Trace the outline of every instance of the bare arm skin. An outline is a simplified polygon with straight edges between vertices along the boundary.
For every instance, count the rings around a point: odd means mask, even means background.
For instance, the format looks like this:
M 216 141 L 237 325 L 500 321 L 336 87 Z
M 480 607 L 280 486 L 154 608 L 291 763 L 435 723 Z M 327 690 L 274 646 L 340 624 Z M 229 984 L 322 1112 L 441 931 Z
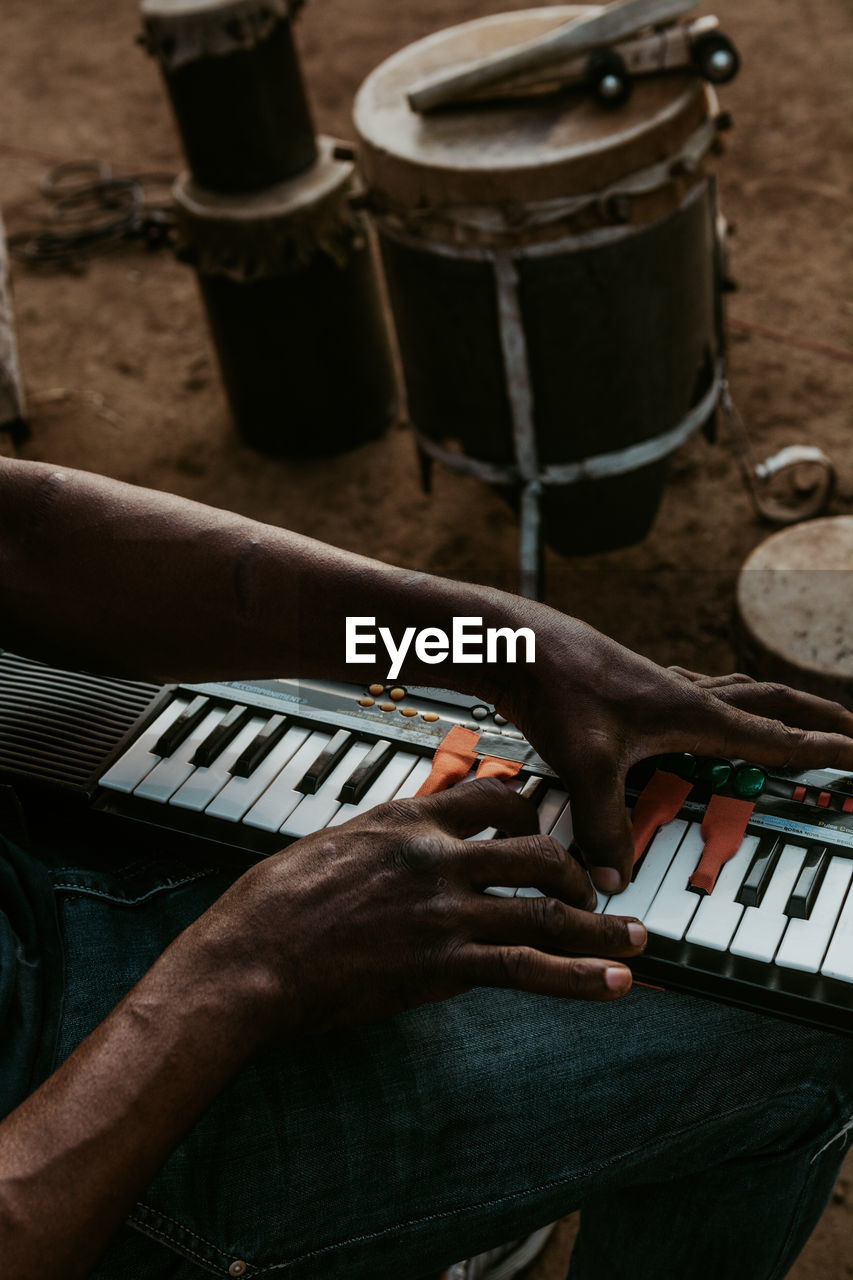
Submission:
M 0 459 L 0 619 L 4 645 L 69 666 L 87 666 L 168 681 L 275 675 L 358 678 L 360 672 L 344 665 L 344 621 L 347 616 L 370 615 L 389 627 L 440 625 L 456 614 L 483 614 L 488 621 L 506 621 L 518 611 L 514 597 L 385 565 L 287 531 L 169 495 L 66 469 Z M 435 682 L 436 668 L 413 661 L 407 665 L 407 679 Z M 473 691 L 472 669 L 466 666 L 452 672 L 456 684 Z
M 87 1274 L 133 1201 L 194 1120 L 253 1053 L 271 1041 L 382 1017 L 480 985 L 505 986 L 564 997 L 610 1000 L 627 991 L 631 974 L 618 960 L 641 950 L 645 932 L 615 918 L 592 916 L 590 880 L 552 839 L 535 836 L 533 812 L 499 783 L 472 783 L 443 796 L 386 805 L 346 825 L 313 835 L 252 869 L 170 947 L 119 1007 L 31 1098 L 0 1124 L 0 1257 L 20 1280 L 63 1280 Z M 344 617 L 369 614 L 398 634 L 406 626 L 450 628 L 453 615 L 479 616 L 485 626 L 530 626 L 538 637 L 536 666 L 425 666 L 409 659 L 400 676 L 407 683 L 445 683 L 497 703 L 563 776 L 572 796 L 576 833 L 600 886 L 611 891 L 626 878 L 631 846 L 624 806 L 624 772 L 635 761 L 664 750 L 740 755 L 770 764 L 831 765 L 853 770 L 853 716 L 835 704 L 737 677 L 711 679 L 662 669 L 575 620 L 546 607 L 493 591 L 391 568 L 240 517 L 110 481 L 36 464 L 0 461 L 0 638 L 4 644 L 61 664 L 183 681 L 287 674 L 356 679 L 373 673 L 344 666 Z M 489 899 L 480 891 L 492 883 L 532 883 L 547 895 L 541 899 Z M 463 839 L 489 825 L 508 830 L 511 839 L 467 844 Z
M 438 626 L 449 632 L 453 615 L 482 617 L 484 626 L 531 627 L 536 634 L 536 665 L 424 665 L 410 653 L 399 678 L 407 683 L 447 685 L 496 703 L 564 778 L 572 797 L 576 834 L 601 888 L 611 892 L 627 879 L 632 847 L 623 802 L 625 772 L 638 760 L 666 750 L 741 756 L 767 764 L 853 768 L 853 715 L 835 704 L 740 677 L 715 680 L 664 670 L 578 621 L 545 606 L 496 591 L 388 566 L 255 521 L 159 493 L 65 469 L 0 459 L 0 637 L 5 645 L 59 663 L 167 680 L 195 680 L 287 675 L 357 680 L 374 675 L 376 669 L 345 666 L 344 621 L 347 616 L 373 616 L 397 635 L 406 627 Z

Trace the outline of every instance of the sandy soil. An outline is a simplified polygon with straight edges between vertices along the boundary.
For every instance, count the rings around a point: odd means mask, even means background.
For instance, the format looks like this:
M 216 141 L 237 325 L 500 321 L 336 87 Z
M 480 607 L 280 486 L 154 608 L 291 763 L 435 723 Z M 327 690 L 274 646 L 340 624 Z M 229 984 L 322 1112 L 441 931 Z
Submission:
M 515 582 L 515 527 L 501 500 L 473 481 L 438 471 L 432 498 L 420 494 L 411 439 L 403 427 L 343 458 L 299 464 L 262 459 L 241 444 L 230 427 L 192 274 L 169 256 L 129 247 L 98 260 L 81 274 L 43 274 L 16 268 L 14 280 L 22 363 L 29 395 L 33 433 L 21 454 L 103 472 L 222 505 L 391 561 L 504 586 Z M 720 95 L 737 122 L 719 171 L 725 212 L 737 229 L 733 250 L 739 290 L 731 300 L 731 388 L 761 456 L 792 442 L 815 442 L 834 457 L 840 482 L 831 512 L 853 513 L 853 448 L 848 410 L 853 365 L 836 354 L 772 340 L 749 329 L 755 323 L 837 349 L 850 348 L 849 252 L 850 18 L 843 0 L 723 0 L 713 8 L 742 51 L 744 70 Z M 178 170 L 181 156 L 155 68 L 132 42 L 139 25 L 133 0 L 5 0 L 0 65 L 4 87 L 0 155 L 0 197 L 9 232 L 31 225 L 40 208 L 36 189 L 48 163 L 95 156 L 120 168 Z M 730 626 L 733 581 L 747 554 L 768 532 L 751 508 L 726 434 L 714 447 L 697 437 L 679 453 L 653 533 L 638 547 L 584 559 L 548 558 L 549 601 L 585 618 L 660 661 L 721 672 L 733 666 Z M 418 5 L 361 0 L 312 0 L 299 22 L 299 40 L 317 123 L 324 132 L 350 138 L 349 113 L 354 90 L 377 61 L 419 35 L 492 10 L 491 0 L 424 0 Z M 794 1273 L 799 1280 L 853 1276 L 853 1164 L 849 1159 L 831 1207 Z M 568 1247 L 561 1240 L 534 1272 L 540 1280 L 558 1280 Z

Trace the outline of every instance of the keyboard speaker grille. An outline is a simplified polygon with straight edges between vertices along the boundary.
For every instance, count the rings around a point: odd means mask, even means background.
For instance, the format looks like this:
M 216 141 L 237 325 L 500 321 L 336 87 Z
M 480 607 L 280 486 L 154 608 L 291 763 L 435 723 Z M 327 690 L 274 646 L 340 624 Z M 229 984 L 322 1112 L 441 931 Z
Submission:
M 0 775 L 24 778 L 87 790 L 92 788 L 121 741 L 160 691 L 160 685 L 65 671 L 6 652 L 0 653 Z

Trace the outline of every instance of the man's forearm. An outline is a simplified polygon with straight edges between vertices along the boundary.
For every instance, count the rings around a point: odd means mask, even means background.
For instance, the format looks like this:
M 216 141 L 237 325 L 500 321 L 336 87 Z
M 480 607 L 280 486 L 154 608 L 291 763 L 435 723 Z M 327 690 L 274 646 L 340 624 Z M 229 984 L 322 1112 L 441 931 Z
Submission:
M 399 638 L 405 628 L 436 627 L 450 633 L 454 616 L 482 617 L 484 627 L 525 626 L 537 610 L 509 595 L 384 565 L 289 532 L 174 497 L 82 473 L 42 465 L 0 461 L 0 643 L 67 665 L 91 666 L 166 680 L 283 675 L 365 679 L 371 669 L 345 665 L 345 618 L 372 617 Z M 453 664 L 452 655 L 440 666 L 421 661 L 411 645 L 400 676 L 414 683 L 449 684 L 485 697 L 503 682 L 500 664 Z M 377 653 L 377 672 L 384 677 L 389 665 L 384 649 Z

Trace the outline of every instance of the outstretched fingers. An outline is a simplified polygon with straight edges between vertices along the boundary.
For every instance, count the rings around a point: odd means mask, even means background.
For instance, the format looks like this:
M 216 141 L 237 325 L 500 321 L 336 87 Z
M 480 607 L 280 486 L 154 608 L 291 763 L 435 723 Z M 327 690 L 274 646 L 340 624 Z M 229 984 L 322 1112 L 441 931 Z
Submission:
M 618 962 L 595 958 L 556 956 L 525 945 L 490 946 L 473 942 L 459 949 L 454 966 L 460 980 L 467 985 L 522 990 L 532 993 L 564 998 L 604 1001 L 618 999 L 630 989 L 632 978 L 630 970 Z
M 781 767 L 833 767 L 853 770 L 853 738 L 846 730 L 846 713 L 834 704 L 788 690 L 783 686 L 744 686 L 743 690 L 759 688 L 765 691 L 753 696 L 753 705 L 770 714 L 758 714 L 738 704 L 739 700 L 733 692 L 734 685 L 724 698 L 722 691 L 709 694 L 671 743 L 669 749 L 686 750 L 696 754 L 714 754 L 742 757 L 763 764 Z
M 853 738 L 853 713 L 840 704 L 809 693 L 798 691 L 777 683 L 735 683 L 724 687 L 714 687 L 709 689 L 718 700 L 751 714 L 780 720 L 790 726 Z
M 604 957 L 634 956 L 646 945 L 646 929 L 638 920 L 611 915 L 595 914 L 569 906 L 555 898 L 544 897 L 486 898 L 471 911 L 469 928 L 476 941 L 532 946 L 550 952 L 562 952 L 574 955 Z

